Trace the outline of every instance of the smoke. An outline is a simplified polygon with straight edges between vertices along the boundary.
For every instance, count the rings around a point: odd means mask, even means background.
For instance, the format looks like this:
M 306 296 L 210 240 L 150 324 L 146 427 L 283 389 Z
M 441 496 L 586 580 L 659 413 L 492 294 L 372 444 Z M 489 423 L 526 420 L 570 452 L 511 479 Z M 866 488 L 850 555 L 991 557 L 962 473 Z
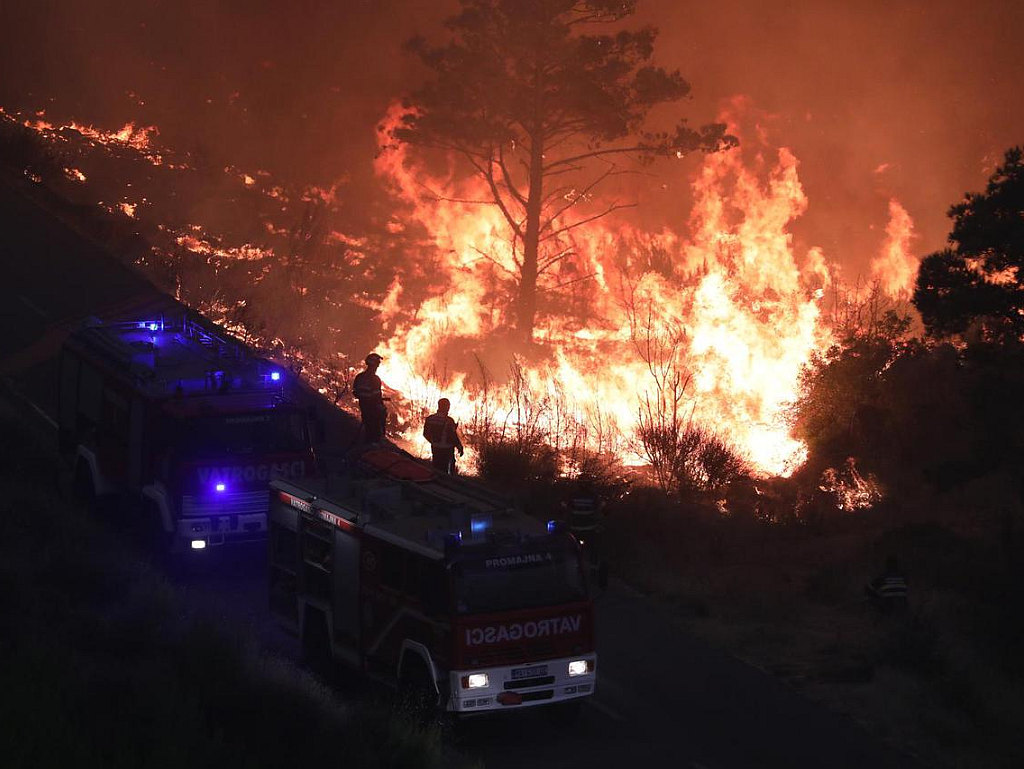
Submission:
M 642 0 L 636 23 L 652 23 L 662 30 L 655 52 L 660 64 L 680 68 L 694 88 L 686 113 L 695 125 L 714 119 L 722 101 L 744 94 L 760 111 L 760 125 L 797 156 L 810 207 L 793 228 L 800 248 L 819 247 L 844 265 L 846 275 L 868 274 L 870 260 L 884 247 L 890 199 L 897 198 L 914 221 L 919 255 L 941 247 L 949 228 L 944 212 L 967 191 L 980 189 L 1003 149 L 1023 141 L 1024 105 L 1018 90 L 1024 79 L 1024 5 L 997 0 L 912 0 L 848 3 L 841 0 L 795 0 L 773 3 L 725 0 L 713 4 Z M 435 37 L 453 4 L 424 0 L 301 0 L 290 3 L 232 0 L 141 1 L 129 4 L 105 0 L 41 0 L 31 3 L 4 3 L 0 12 L 0 105 L 113 127 L 130 120 L 160 126 L 162 141 L 216 165 L 268 170 L 277 177 L 326 186 L 345 176 L 357 187 L 372 184 L 375 126 L 392 100 L 402 94 L 421 75 L 400 44 L 416 31 Z M 633 192 L 642 204 L 634 217 L 651 228 L 684 223 L 693 162 L 684 161 L 640 181 Z

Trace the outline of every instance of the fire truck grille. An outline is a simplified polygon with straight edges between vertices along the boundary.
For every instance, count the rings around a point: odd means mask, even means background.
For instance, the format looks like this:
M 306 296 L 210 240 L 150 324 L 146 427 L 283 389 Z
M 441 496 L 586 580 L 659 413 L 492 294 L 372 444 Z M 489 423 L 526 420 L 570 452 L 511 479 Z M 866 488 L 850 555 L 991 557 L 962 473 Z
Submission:
M 485 651 L 473 655 L 472 663 L 479 666 L 515 664 L 536 660 L 550 659 L 558 656 L 554 646 L 549 643 L 538 643 L 517 645 L 491 651 Z
M 549 689 L 540 691 L 522 693 L 521 697 L 523 702 L 547 700 L 553 698 L 554 691 Z
M 269 497 L 267 491 L 254 491 L 250 492 L 229 492 L 219 493 L 216 498 L 182 495 L 182 515 L 187 517 L 194 516 L 267 514 L 269 506 Z
M 542 686 L 549 686 L 553 684 L 556 679 L 552 676 L 512 681 L 508 681 L 503 684 L 503 689 L 508 690 L 521 689 Z

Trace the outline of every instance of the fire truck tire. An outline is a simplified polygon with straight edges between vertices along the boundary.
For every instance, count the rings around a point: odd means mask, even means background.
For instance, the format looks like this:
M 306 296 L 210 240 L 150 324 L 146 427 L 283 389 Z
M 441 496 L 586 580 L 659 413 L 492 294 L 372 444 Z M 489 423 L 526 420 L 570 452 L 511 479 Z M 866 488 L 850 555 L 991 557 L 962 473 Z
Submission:
M 323 612 L 306 606 L 302 627 L 301 647 L 303 663 L 312 671 L 320 675 L 329 675 L 332 665 L 332 658 L 326 618 Z
M 143 500 L 139 530 L 144 544 L 148 548 L 169 567 L 176 566 L 172 557 L 173 536 L 164 531 L 159 507 L 155 501 L 147 498 Z
M 399 679 L 398 706 L 403 711 L 420 720 L 429 720 L 436 715 L 436 707 L 438 703 L 438 695 L 435 683 L 431 680 L 430 675 L 425 664 L 417 657 L 403 663 Z

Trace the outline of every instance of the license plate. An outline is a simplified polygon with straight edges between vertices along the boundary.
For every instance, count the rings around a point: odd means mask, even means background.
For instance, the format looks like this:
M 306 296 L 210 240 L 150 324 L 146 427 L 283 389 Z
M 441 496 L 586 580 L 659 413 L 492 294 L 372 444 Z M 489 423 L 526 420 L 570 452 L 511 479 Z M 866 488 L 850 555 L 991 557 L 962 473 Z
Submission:
M 511 671 L 512 680 L 518 680 L 544 676 L 547 675 L 547 665 L 540 665 L 530 667 L 515 669 Z

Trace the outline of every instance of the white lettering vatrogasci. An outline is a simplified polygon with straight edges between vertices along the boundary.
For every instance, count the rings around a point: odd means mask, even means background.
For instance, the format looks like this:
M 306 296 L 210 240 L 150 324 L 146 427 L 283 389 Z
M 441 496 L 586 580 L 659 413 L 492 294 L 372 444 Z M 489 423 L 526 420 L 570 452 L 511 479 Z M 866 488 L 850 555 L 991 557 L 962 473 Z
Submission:
M 466 646 L 475 646 L 527 639 L 550 637 L 578 632 L 581 626 L 581 615 L 574 615 L 531 621 L 488 626 L 477 628 L 469 628 L 465 629 Z
M 301 459 L 296 461 L 268 463 L 263 464 L 227 467 L 203 467 L 197 468 L 199 481 L 204 484 L 211 482 L 244 482 L 265 481 L 275 477 L 298 478 L 304 476 L 305 464 Z

